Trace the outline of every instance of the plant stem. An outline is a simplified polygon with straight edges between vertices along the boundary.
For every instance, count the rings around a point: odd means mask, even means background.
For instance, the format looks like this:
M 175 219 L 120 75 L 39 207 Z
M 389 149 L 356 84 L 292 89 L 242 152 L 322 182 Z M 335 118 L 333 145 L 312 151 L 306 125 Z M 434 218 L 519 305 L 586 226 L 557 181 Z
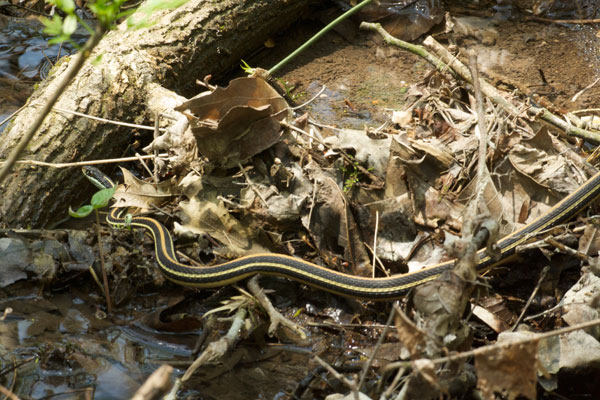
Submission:
M 271 77 L 282 68 L 286 64 L 296 56 L 309 47 L 318 40 L 340 22 L 352 15 L 371 2 L 373 0 L 365 0 L 350 9 L 331 22 L 320 31 L 312 37 L 306 42 L 285 58 L 277 64 L 271 68 L 268 72 Z
M 107 29 L 99 23 L 95 32 L 88 40 L 77 57 L 75 62 L 66 73 L 63 79 L 47 101 L 38 117 L 22 137 L 17 145 L 10 154 L 0 171 L 0 183 L 2 183 L 8 175 L 20 155 L 26 147 L 42 124 L 46 117 L 51 112 L 52 108 L 64 91 L 81 69 L 84 63 L 89 57 L 92 51 L 100 41 Z

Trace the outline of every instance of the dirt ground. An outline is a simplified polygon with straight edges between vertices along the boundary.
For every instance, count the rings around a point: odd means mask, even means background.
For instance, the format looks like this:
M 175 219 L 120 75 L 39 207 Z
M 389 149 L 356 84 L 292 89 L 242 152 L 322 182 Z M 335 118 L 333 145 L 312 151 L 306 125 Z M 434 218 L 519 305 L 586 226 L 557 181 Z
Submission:
M 448 6 L 448 10 L 453 17 L 466 20 L 470 28 L 466 34 L 455 34 L 459 50 L 464 54 L 469 51 L 476 52 L 481 70 L 489 77 L 490 82 L 508 90 L 516 89 L 527 90 L 548 100 L 561 110 L 572 111 L 597 107 L 600 85 L 592 87 L 572 102 L 572 97 L 600 77 L 600 35 L 596 25 L 568 25 L 524 20 L 525 16 L 515 9 L 509 14 L 482 7 L 474 8 Z M 353 111 L 359 111 L 364 123 L 383 123 L 386 109 L 403 109 L 408 86 L 421 80 L 433 68 L 421 58 L 404 50 L 393 48 L 384 43 L 376 34 L 360 31 L 356 20 L 341 25 L 280 71 L 280 78 L 292 87 L 299 103 L 311 97 L 325 84 L 329 89 L 340 93 L 350 104 L 339 103 L 338 111 L 342 116 Z M 275 48 L 265 49 L 249 61 L 252 66 L 270 67 L 283 58 L 322 26 L 322 20 L 329 21 L 331 10 L 326 10 L 315 19 L 302 21 L 274 39 Z M 441 37 L 441 27 L 433 30 L 434 37 Z

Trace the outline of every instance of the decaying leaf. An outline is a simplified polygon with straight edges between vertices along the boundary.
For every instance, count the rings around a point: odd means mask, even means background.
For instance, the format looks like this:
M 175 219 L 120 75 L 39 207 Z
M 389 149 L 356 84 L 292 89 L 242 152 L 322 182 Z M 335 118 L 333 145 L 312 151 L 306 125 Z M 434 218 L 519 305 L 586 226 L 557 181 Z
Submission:
M 4 288 L 19 280 L 26 279 L 27 275 L 25 271 L 31 260 L 31 253 L 29 249 L 22 240 L 9 238 L 0 238 L 0 287 Z
M 331 251 L 343 249 L 344 253 L 344 258 L 356 266 L 355 274 L 368 274 L 369 258 L 364 245 L 358 234 L 358 228 L 354 219 L 348 208 L 347 202 L 342 190 L 336 183 L 333 177 L 323 171 L 316 163 L 312 162 L 305 167 L 315 185 L 315 200 L 311 210 L 302 217 L 302 225 L 311 233 L 320 251 Z
M 475 355 L 475 363 L 478 379 L 477 386 L 482 392 L 485 399 L 495 399 L 494 393 L 502 394 L 510 400 L 522 396 L 532 400 L 536 399 L 537 367 L 536 355 L 538 342 L 534 340 L 530 342 L 505 346 Z
M 345 129 L 338 132 L 337 136 L 330 136 L 324 140 L 334 149 L 354 150 L 355 154 L 355 159 L 364 166 L 373 170 L 374 174 L 381 177 L 384 176 L 387 166 L 390 150 L 391 137 L 387 137 L 383 139 L 373 139 L 368 136 L 365 131 L 353 130 L 349 129 Z
M 426 334 L 415 325 L 397 305 L 394 306 L 396 315 L 395 316 L 395 326 L 401 343 L 408 349 L 412 359 L 416 359 L 422 356 L 425 345 L 425 340 Z
M 250 77 L 245 77 L 232 80 L 227 88 L 218 88 L 212 92 L 204 92 L 174 109 L 183 112 L 191 121 L 191 129 L 196 139 L 199 152 L 213 162 L 224 167 L 232 167 L 270 147 L 279 140 L 282 131 L 279 123 L 288 117 L 289 108 L 286 102 L 267 82 L 260 78 Z
M 182 225 L 175 223 L 175 232 L 179 234 L 190 232 L 198 234 L 207 234 L 218 240 L 226 246 L 227 250 L 225 256 L 233 258 L 260 252 L 268 252 L 269 250 L 261 245 L 258 240 L 260 232 L 245 224 L 233 217 L 226 208 L 222 201 L 215 199 L 199 199 L 195 197 L 187 201 L 180 202 L 180 206 L 184 214 L 183 223 Z
M 171 197 L 177 193 L 175 185 L 170 181 L 165 181 L 161 182 L 157 185 L 143 181 L 137 178 L 128 170 L 121 168 L 124 178 L 124 185 L 119 185 L 114 195 L 115 202 L 112 207 L 132 207 L 137 208 L 142 211 L 152 210 L 152 206 L 159 206 Z

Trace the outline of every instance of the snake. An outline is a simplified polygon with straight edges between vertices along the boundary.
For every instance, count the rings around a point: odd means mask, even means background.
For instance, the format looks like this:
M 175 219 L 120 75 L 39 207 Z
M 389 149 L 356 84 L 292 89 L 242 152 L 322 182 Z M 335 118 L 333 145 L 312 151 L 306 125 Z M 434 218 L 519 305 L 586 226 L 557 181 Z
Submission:
M 411 289 L 437 278 L 454 267 L 456 260 L 451 260 L 423 267 L 417 271 L 385 277 L 362 277 L 336 271 L 293 256 L 273 253 L 252 254 L 211 266 L 192 266 L 179 262 L 171 235 L 167 228 L 158 220 L 147 216 L 128 216 L 126 207 L 115 207 L 107 215 L 106 220 L 109 225 L 116 228 L 133 227 L 142 228 L 149 232 L 154 241 L 156 259 L 160 270 L 170 281 L 183 286 L 199 288 L 211 288 L 220 287 L 234 283 L 257 274 L 274 275 L 294 280 L 322 290 L 348 297 L 370 300 L 395 300 L 404 297 Z M 546 212 L 528 224 L 500 239 L 496 244 L 500 257 L 493 257 L 484 249 L 478 251 L 479 259 L 475 267 L 477 273 L 481 274 L 510 260 L 515 254 L 516 247 L 529 241 L 532 237 L 568 221 L 600 196 L 600 172 L 590 178 L 575 191 L 565 197 Z M 84 175 L 101 190 L 115 187 L 115 183 L 97 168 L 86 166 L 83 170 Z

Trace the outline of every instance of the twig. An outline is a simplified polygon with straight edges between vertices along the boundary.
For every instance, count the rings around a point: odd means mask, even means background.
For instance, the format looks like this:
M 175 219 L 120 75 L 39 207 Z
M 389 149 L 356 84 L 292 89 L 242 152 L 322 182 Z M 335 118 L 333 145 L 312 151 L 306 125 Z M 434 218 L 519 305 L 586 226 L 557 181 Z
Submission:
M 501 349 L 501 348 L 529 343 L 533 341 L 537 341 L 583 329 L 600 325 L 600 318 L 582 323 L 552 331 L 533 335 L 529 337 L 508 342 L 497 343 L 485 346 L 472 350 L 430 360 L 434 365 L 440 365 L 449 362 L 454 362 Z M 385 367 L 384 371 L 400 368 L 411 368 L 411 367 L 413 361 L 403 361 L 391 363 Z
M 160 134 L 160 129 L 159 125 L 160 117 L 160 113 L 157 111 L 155 114 L 155 122 L 153 136 L 153 143 L 156 142 Z M 153 175 L 155 183 L 158 184 L 158 164 L 155 160 L 158 159 L 158 149 L 154 149 L 153 152 L 155 159 L 154 163 L 153 168 Z
M 250 291 L 265 309 L 270 317 L 271 322 L 267 333 L 272 337 L 275 333 L 279 325 L 280 324 L 288 328 L 302 339 L 306 339 L 306 334 L 300 326 L 287 319 L 277 310 L 275 308 L 267 297 L 258 283 L 258 276 L 252 277 L 247 284 Z
M 362 22 L 359 29 L 373 31 L 379 33 L 383 38 L 385 42 L 392 45 L 409 51 L 420 56 L 432 64 L 439 72 L 446 73 L 456 74 L 448 65 L 438 58 L 430 53 L 422 46 L 413 44 L 396 38 L 391 35 L 378 23 L 372 23 Z
M 552 246 L 569 255 L 585 262 L 589 263 L 589 257 L 585 254 L 572 248 L 561 243 L 553 237 L 548 237 L 543 240 Z
M 266 200 L 263 196 L 261 192 L 255 186 L 255 185 L 248 174 L 247 173 L 243 166 L 239 163 L 238 162 L 238 166 L 240 169 L 245 178 L 248 185 L 256 194 L 261 200 L 266 208 L 268 208 L 268 204 Z
M 372 353 L 367 361 L 364 365 L 362 369 L 360 378 L 356 389 L 360 391 L 365 381 L 368 371 L 372 364 L 375 358 L 377 352 L 381 346 L 386 335 L 389 327 L 392 322 L 393 318 L 395 314 L 396 307 L 398 307 L 398 302 L 395 302 L 394 306 L 391 310 L 383 330 L 375 346 L 372 350 Z
M 117 163 L 134 161 L 138 161 L 141 159 L 150 159 L 154 158 L 154 155 L 143 155 L 141 156 L 128 157 L 109 159 L 93 160 L 76 162 L 66 163 L 50 163 L 41 161 L 33 160 L 19 160 L 15 162 L 18 164 L 27 165 L 31 165 L 55 168 L 63 168 L 83 166 L 92 165 L 98 165 L 112 163 Z M 160 157 L 167 157 L 167 154 L 161 154 Z M 6 162 L 0 161 L 0 165 L 2 165 Z
M 376 277 L 375 276 L 375 268 L 377 257 L 376 253 L 377 249 L 377 239 L 379 220 L 379 212 L 380 211 L 376 210 L 376 218 L 374 232 L 373 254 L 372 271 L 372 278 Z
M 12 400 L 20 400 L 18 396 L 11 391 L 2 385 L 0 385 L 0 393 L 1 393 L 8 398 Z
M 553 19 L 545 18 L 531 15 L 529 16 L 527 15 L 523 17 L 525 21 L 530 20 L 530 21 L 543 22 L 562 24 L 593 24 L 600 23 L 600 19 Z
M 323 86 L 316 95 L 315 95 L 310 99 L 304 103 L 298 106 L 290 108 L 293 110 L 296 110 L 304 107 L 311 103 L 316 99 L 325 91 L 326 87 L 324 84 Z
M 246 308 L 240 308 L 234 316 L 233 321 L 226 335 L 217 341 L 210 343 L 204 351 L 190 366 L 186 371 L 180 381 L 175 382 L 177 387 L 183 382 L 187 381 L 198 368 L 207 363 L 219 359 L 230 349 L 232 345 L 237 339 L 242 329 L 247 312 Z
M 477 192 L 472 211 L 474 212 L 472 216 L 474 219 L 481 207 L 485 207 L 485 202 L 483 198 L 488 179 L 489 173 L 486 166 L 488 135 L 485 120 L 485 115 L 483 105 L 484 102 L 481 89 L 479 84 L 480 80 L 477 65 L 477 56 L 472 52 L 469 58 L 470 65 L 470 69 L 475 97 L 475 108 L 478 119 L 477 124 L 479 132 L 479 144 L 477 172 Z M 470 223 L 476 222 L 474 220 Z
M 511 332 L 514 332 L 522 320 L 524 316 L 526 311 L 529 307 L 538 291 L 547 274 L 550 269 L 550 266 L 546 266 L 541 270 L 540 276 L 536 285 L 521 312 L 519 316 L 511 329 Z
M 566 122 L 543 107 L 529 106 L 527 113 L 532 116 L 541 118 L 543 120 L 564 130 L 567 135 L 576 136 L 592 141 L 596 143 L 600 143 L 600 134 L 574 126 Z M 424 40 L 424 44 L 432 48 L 440 57 L 445 62 L 464 80 L 472 84 L 472 81 L 468 69 L 453 55 L 433 38 L 430 36 Z M 480 78 L 481 91 L 496 104 L 500 106 L 508 113 L 516 117 L 520 117 L 521 113 L 516 107 L 504 99 L 498 90 L 484 80 Z
M 163 365 L 153 372 L 139 389 L 135 393 L 131 399 L 134 400 L 151 400 L 161 397 L 169 391 L 172 386 L 171 377 L 173 371 L 173 367 L 167 365 Z
M 374 187 L 381 188 L 385 185 L 382 179 L 358 163 L 355 162 L 352 157 L 349 156 L 347 152 L 340 148 L 339 149 L 335 149 L 342 157 L 346 162 L 355 166 L 359 171 L 365 175 L 371 180 Z M 281 121 L 280 125 L 293 131 L 300 133 L 305 136 L 309 137 L 325 147 L 325 148 L 333 150 L 331 146 L 315 136 L 312 136 L 307 132 L 299 128 L 284 121 Z
M 318 356 L 315 356 L 314 359 L 323 367 L 337 379 L 344 383 L 351 390 L 353 394 L 355 399 L 358 400 L 359 396 L 358 394 L 359 390 L 356 384 L 353 380 L 350 380 L 341 374 L 337 372 L 334 368 L 323 360 Z
M 15 116 L 24 108 L 25 108 L 25 105 L 23 105 L 12 113 L 10 115 L 0 122 L 0 126 L 1 126 L 7 122 Z
M 137 159 L 141 164 L 143 167 L 149 174 L 152 178 L 155 184 L 157 185 L 159 184 L 157 175 L 153 173 L 147 165 L 144 160 L 140 154 L 136 152 L 135 155 Z M 154 159 L 154 154 L 153 157 Z
M 597 84 L 600 80 L 600 78 L 597 78 L 594 82 L 590 84 L 574 95 L 570 101 L 573 102 L 577 101 L 578 98 L 586 91 L 590 89 Z
M 107 123 L 115 125 L 145 130 L 153 131 L 157 128 L 151 126 L 142 125 L 123 122 L 92 116 L 88 114 L 77 112 L 78 111 L 69 110 L 54 106 L 52 109 L 54 111 L 70 113 L 77 116 L 83 117 L 89 119 Z M 162 133 L 168 130 L 165 128 L 158 128 Z
M 85 62 L 90 56 L 92 51 L 100 41 L 107 29 L 101 24 L 98 24 L 94 33 L 86 43 L 76 58 L 74 63 L 66 72 L 63 79 L 52 93 L 40 113 L 40 114 L 30 126 L 28 130 L 24 133 L 16 147 L 12 150 L 8 158 L 0 171 L 0 183 L 3 182 L 10 172 L 15 163 L 23 151 L 31 140 L 42 124 L 54 105 L 67 87 L 79 72 Z

